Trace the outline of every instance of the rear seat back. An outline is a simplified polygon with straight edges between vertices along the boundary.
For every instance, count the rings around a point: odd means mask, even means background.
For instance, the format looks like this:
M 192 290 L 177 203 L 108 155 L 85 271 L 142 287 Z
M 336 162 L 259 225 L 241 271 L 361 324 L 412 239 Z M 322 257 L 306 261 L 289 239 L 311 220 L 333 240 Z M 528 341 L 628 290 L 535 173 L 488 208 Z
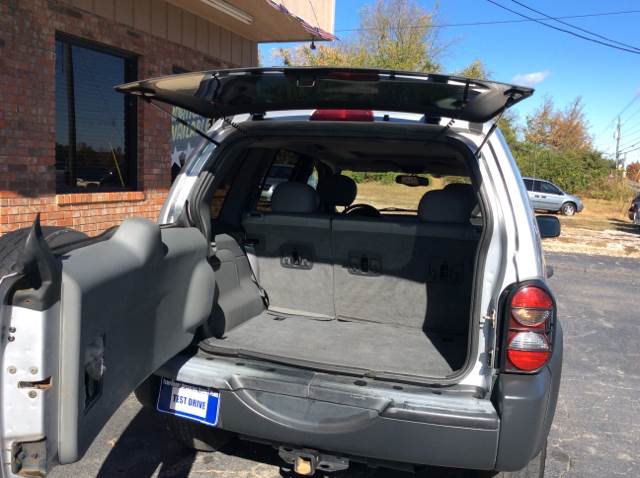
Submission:
M 464 333 L 468 328 L 469 310 L 476 248 L 479 237 L 477 230 L 469 223 L 469 216 L 475 204 L 475 194 L 471 188 L 471 194 L 457 190 L 429 191 L 421 200 L 417 219 L 400 221 L 384 218 L 363 218 L 335 217 L 332 224 L 332 237 L 334 257 L 334 286 L 336 313 L 338 317 L 366 320 L 420 328 L 435 332 Z
M 468 329 L 475 260 L 481 230 L 472 225 L 470 221 L 472 212 L 477 205 L 477 197 L 471 184 L 450 184 L 442 190 L 428 191 L 419 202 L 418 215 L 420 221 L 418 234 L 421 249 L 427 250 L 427 265 L 426 282 L 428 305 L 424 329 L 432 332 L 466 333 Z
M 318 214 L 319 198 L 313 188 L 301 183 L 283 183 L 274 190 L 271 213 L 249 213 L 243 222 L 248 242 L 254 242 L 258 266 L 255 274 L 270 296 L 270 306 L 273 310 L 320 317 L 372 321 L 422 329 L 428 332 L 467 333 L 474 264 L 479 232 L 468 220 L 476 201 L 473 189 L 456 188 L 428 192 L 420 202 L 417 218 L 370 217 Z
M 353 217 L 344 216 L 334 218 L 332 224 L 332 235 L 334 266 L 334 288 L 336 315 L 340 318 L 366 320 L 417 327 L 421 327 L 424 320 L 427 303 L 424 282 L 426 271 L 424 261 L 417 257 L 418 251 L 416 236 L 417 225 L 413 223 L 387 221 L 377 218 Z
M 257 268 L 255 272 L 269 296 L 271 308 L 276 311 L 318 316 L 330 318 L 334 317 L 331 242 L 331 227 L 330 216 L 318 213 L 319 200 L 314 188 L 302 183 L 288 182 L 276 186 L 271 201 L 272 212 L 266 213 L 253 212 L 244 217 L 243 223 L 248 243 L 253 243 L 257 260 Z

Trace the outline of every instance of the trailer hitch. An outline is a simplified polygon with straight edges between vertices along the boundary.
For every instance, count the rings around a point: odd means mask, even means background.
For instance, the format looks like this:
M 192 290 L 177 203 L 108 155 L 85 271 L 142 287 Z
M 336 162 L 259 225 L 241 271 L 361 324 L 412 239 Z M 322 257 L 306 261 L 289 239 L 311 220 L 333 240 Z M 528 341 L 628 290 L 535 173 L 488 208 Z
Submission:
M 290 447 L 282 446 L 278 450 L 279 456 L 287 463 L 293 466 L 293 471 L 299 475 L 308 476 L 314 475 L 316 471 L 329 472 L 335 472 L 345 470 L 349 468 L 349 460 L 338 456 L 323 453 L 310 449 L 294 449 Z

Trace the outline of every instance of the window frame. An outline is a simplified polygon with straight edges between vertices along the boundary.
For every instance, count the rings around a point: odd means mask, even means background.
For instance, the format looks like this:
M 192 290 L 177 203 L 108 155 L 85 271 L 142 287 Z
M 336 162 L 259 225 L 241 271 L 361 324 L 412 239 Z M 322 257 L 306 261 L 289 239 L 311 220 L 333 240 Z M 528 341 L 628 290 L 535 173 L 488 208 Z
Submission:
M 125 192 L 138 190 L 138 103 L 135 95 L 124 95 L 124 127 L 123 136 L 125 143 L 127 182 L 126 186 L 117 188 L 100 186 L 92 188 L 84 188 L 65 184 L 60 187 L 56 181 L 55 189 L 56 194 L 83 193 Z M 115 47 L 106 45 L 87 39 L 68 34 L 64 32 L 56 31 L 55 36 L 55 43 L 59 42 L 73 46 L 121 58 L 124 62 L 124 82 L 136 81 L 138 77 L 138 60 L 140 55 Z

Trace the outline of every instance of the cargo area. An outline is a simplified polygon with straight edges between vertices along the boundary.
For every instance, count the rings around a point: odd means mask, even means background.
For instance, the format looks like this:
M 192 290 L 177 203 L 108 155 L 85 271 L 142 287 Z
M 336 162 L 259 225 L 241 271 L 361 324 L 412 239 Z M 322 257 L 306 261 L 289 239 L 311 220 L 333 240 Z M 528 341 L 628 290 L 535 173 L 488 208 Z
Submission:
M 464 367 L 469 350 L 473 289 L 478 248 L 484 227 L 477 195 L 464 154 L 446 145 L 403 142 L 401 154 L 395 142 L 366 143 L 359 140 L 337 140 L 320 145 L 313 139 L 288 140 L 270 139 L 269 147 L 252 148 L 234 165 L 239 169 L 230 194 L 240 191 L 252 197 L 232 232 L 216 234 L 216 222 L 212 226 L 216 251 L 212 262 L 216 276 L 218 302 L 211 321 L 210 334 L 199 345 L 207 353 L 257 358 L 321 370 L 431 378 L 448 378 Z M 385 203 L 358 195 L 358 183 L 353 178 L 373 173 L 397 180 L 387 182 Z M 418 181 L 420 174 L 449 175 L 458 178 L 427 187 L 428 181 L 408 186 L 400 183 Z M 410 189 L 416 202 L 395 207 L 398 195 Z M 224 206 L 219 217 L 226 220 Z
M 285 315 L 266 311 L 232 330 L 222 339 L 209 339 L 201 343 L 201 348 L 206 351 L 223 355 L 248 356 L 326 370 L 342 369 L 359 373 L 386 373 L 402 375 L 446 377 L 463 365 L 466 354 L 467 337 L 465 333 L 454 334 L 421 332 L 409 327 L 361 321 L 326 320 L 296 315 Z

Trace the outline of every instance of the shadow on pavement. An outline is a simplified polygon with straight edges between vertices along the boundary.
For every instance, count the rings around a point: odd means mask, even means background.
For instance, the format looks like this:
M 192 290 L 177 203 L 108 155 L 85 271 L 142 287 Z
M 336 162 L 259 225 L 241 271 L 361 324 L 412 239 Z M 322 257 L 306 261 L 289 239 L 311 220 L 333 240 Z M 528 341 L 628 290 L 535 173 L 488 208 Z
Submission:
M 273 477 L 292 478 L 296 476 L 280 458 L 276 449 L 268 445 L 251 442 L 235 438 L 217 452 L 213 453 L 196 453 L 183 447 L 172 435 L 166 427 L 162 415 L 150 408 L 143 407 L 129 423 L 117 440 L 103 462 L 97 475 L 97 478 L 128 477 L 143 478 L 157 477 L 162 478 L 186 478 L 190 476 L 200 476 L 206 468 L 210 477 L 211 467 L 218 471 L 226 472 L 231 476 L 251 476 L 251 464 L 262 464 L 273 467 Z M 332 478 L 430 478 L 440 477 L 459 478 L 468 476 L 468 472 L 435 468 L 424 468 L 412 473 L 383 468 L 374 468 L 358 463 L 352 462 L 348 470 L 331 475 Z M 318 478 L 325 476 L 320 474 Z
M 640 234 L 640 227 L 630 222 L 618 219 L 612 218 L 608 218 L 608 221 L 613 225 L 615 229 L 619 231 L 624 232 L 635 234 Z
M 187 450 L 171 436 L 159 414 L 153 410 L 143 407 L 128 425 L 126 429 L 120 436 L 104 461 L 97 475 L 99 478 L 118 477 L 133 477 L 144 478 L 151 477 L 158 470 L 157 477 L 162 478 L 184 478 L 188 477 L 196 456 L 195 452 Z

